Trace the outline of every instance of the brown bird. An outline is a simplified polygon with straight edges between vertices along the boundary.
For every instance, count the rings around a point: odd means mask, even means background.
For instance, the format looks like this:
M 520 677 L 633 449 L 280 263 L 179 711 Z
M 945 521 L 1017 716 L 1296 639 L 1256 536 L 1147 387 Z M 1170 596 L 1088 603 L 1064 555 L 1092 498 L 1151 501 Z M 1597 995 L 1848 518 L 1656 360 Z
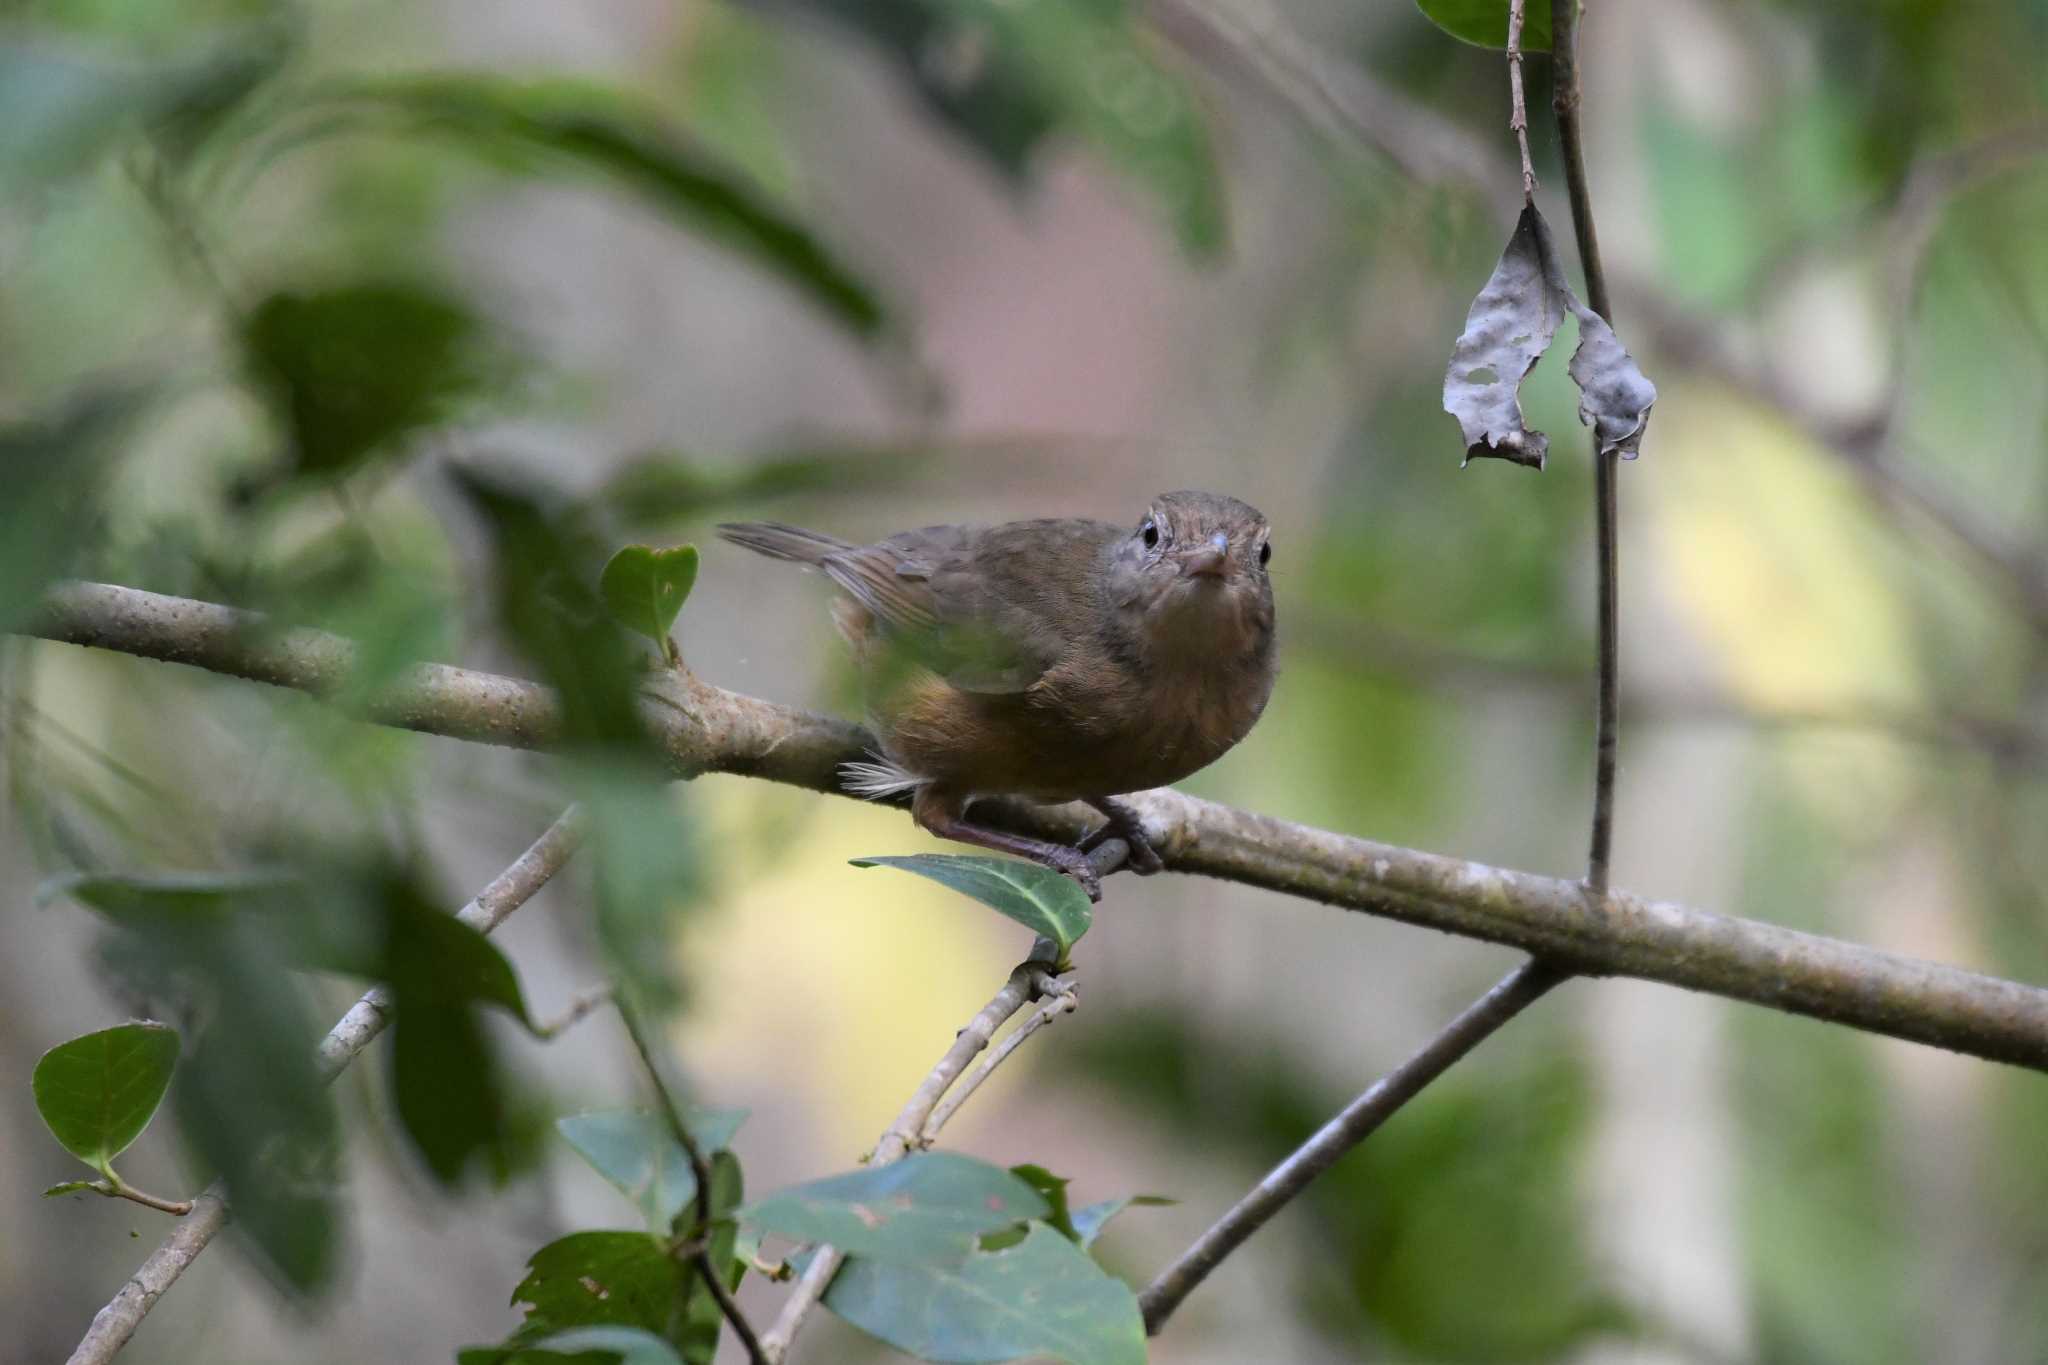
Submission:
M 1083 851 L 1112 833 L 1129 841 L 1133 869 L 1151 873 L 1161 866 L 1132 811 L 1114 796 L 1179 780 L 1211 763 L 1246 735 L 1265 707 L 1275 674 L 1270 529 L 1259 511 L 1231 497 L 1182 490 L 1157 497 L 1134 528 L 1088 519 L 1035 519 L 995 525 L 933 525 L 862 546 L 781 523 L 722 524 L 721 537 L 763 554 L 821 568 L 848 596 L 834 604 L 835 620 L 860 664 L 879 762 L 847 766 L 848 789 L 871 798 L 910 792 L 914 820 L 934 835 L 1020 856 L 1070 874 L 1096 899 L 1100 884 Z M 996 795 L 1089 803 L 1109 821 L 1077 848 L 1006 833 L 967 820 L 970 801 Z

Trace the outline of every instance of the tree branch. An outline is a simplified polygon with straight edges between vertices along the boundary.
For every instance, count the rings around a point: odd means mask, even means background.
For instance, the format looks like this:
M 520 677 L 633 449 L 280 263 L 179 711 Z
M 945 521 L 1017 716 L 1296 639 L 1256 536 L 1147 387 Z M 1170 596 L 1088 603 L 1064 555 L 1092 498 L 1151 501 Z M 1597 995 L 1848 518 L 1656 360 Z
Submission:
M 712 1209 L 712 1175 L 710 1165 L 694 1135 L 690 1133 L 682 1110 L 664 1077 L 634 1008 L 623 995 L 614 997 L 619 1015 L 647 1074 L 669 1128 L 690 1163 L 696 1187 L 692 1204 L 692 1231 L 678 1246 L 688 1248 L 690 1262 L 754 1365 L 769 1365 L 769 1359 L 759 1338 L 711 1258 L 706 1241 Z
M 1052 944 L 1040 939 L 1031 958 L 1015 967 L 998 993 L 967 1024 L 882 1135 L 867 1163 L 870 1167 L 892 1164 L 922 1145 L 919 1138 L 937 1106 L 977 1054 L 987 1047 L 996 1032 L 1029 1002 L 1052 961 Z M 763 1341 L 769 1362 L 782 1362 L 811 1309 L 820 1301 L 844 1258 L 836 1249 L 821 1244 Z M 1099 848 L 1090 861 L 1104 862 Z
M 157 1301 L 216 1237 L 228 1220 L 228 1208 L 218 1183 L 194 1199 L 190 1213 L 95 1317 L 88 1331 L 70 1357 L 67 1365 L 106 1365 L 125 1346 Z M 487 934 L 534 895 L 571 857 L 582 841 L 581 815 L 571 806 L 525 852 L 457 913 L 457 919 Z M 320 1043 L 316 1053 L 324 1077 L 330 1080 L 348 1065 L 390 1022 L 391 996 L 379 986 L 365 993 Z
M 1406 1061 L 1371 1086 L 1277 1166 L 1149 1285 L 1139 1298 L 1148 1334 L 1155 1334 L 1184 1299 L 1217 1265 L 1303 1190 L 1456 1061 L 1563 980 L 1567 975 L 1533 958 L 1506 976 Z
M 1577 973 L 1638 977 L 2048 1072 L 2048 990 L 1819 936 L 1616 891 L 1598 896 L 1583 884 L 1338 834 L 1162 789 L 1127 797 L 1169 869 L 1230 880 L 1521 949 Z M 266 636 L 252 631 L 255 619 L 226 607 L 99 584 L 69 584 L 54 591 L 31 633 L 45 638 L 206 665 L 239 677 L 295 676 L 306 690 L 331 695 L 346 680 L 352 648 L 337 637 L 302 630 Z M 738 773 L 836 793 L 840 764 L 861 759 L 872 739 L 859 727 L 719 689 L 687 677 L 693 716 L 650 705 L 647 719 L 674 773 Z M 546 745 L 559 710 L 550 690 L 533 683 L 431 664 L 409 674 L 392 695 L 369 698 L 357 714 L 421 731 Z M 989 802 L 985 816 L 1018 831 L 1071 841 L 1099 821 L 1090 809 Z M 517 715 L 518 725 L 486 723 Z

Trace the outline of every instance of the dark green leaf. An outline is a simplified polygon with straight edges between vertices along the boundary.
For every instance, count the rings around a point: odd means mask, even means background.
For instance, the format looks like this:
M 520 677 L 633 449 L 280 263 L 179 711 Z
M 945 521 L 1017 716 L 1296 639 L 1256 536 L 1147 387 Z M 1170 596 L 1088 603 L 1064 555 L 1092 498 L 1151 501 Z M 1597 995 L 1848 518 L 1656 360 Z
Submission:
M 645 1217 L 650 1233 L 665 1233 L 695 1196 L 695 1179 L 686 1155 L 674 1139 L 664 1118 L 635 1111 L 613 1111 L 567 1116 L 556 1121 L 557 1131 L 596 1171 L 622 1192 Z M 708 1155 L 724 1149 L 747 1114 L 743 1109 L 697 1111 L 689 1116 L 690 1133 Z
M 250 313 L 241 338 L 254 376 L 274 400 L 290 434 L 295 468 L 305 473 L 343 473 L 371 455 L 391 452 L 405 439 L 446 420 L 457 404 L 479 388 L 486 373 L 478 326 L 467 310 L 454 300 L 417 285 L 364 283 L 308 294 L 278 293 L 266 298 Z
M 646 1330 L 619 1326 L 589 1326 L 558 1332 L 531 1343 L 531 1349 L 569 1354 L 600 1352 L 616 1358 L 621 1365 L 682 1365 L 681 1359 L 670 1345 L 660 1337 Z
M 1422 13 L 1444 31 L 1466 42 L 1481 46 L 1504 50 L 1507 43 L 1509 20 L 1509 0 L 1416 0 Z M 1527 0 L 1521 46 L 1524 52 L 1547 52 L 1551 45 L 1551 0 Z
M 1090 1256 L 1051 1228 L 1035 1222 L 1023 1242 L 1000 1252 L 974 1254 L 951 1264 L 905 1265 L 851 1257 L 834 1278 L 823 1302 L 841 1317 L 888 1344 L 927 1361 L 973 1365 L 1046 1355 L 1076 1365 L 1142 1365 L 1146 1358 L 1144 1327 L 1134 1295 L 1126 1285 L 1103 1272 Z
M 608 175 L 689 225 L 747 256 L 798 289 L 836 321 L 864 340 L 880 335 L 886 319 L 877 295 L 796 219 L 768 201 L 740 170 L 727 164 L 665 124 L 657 111 L 612 89 L 568 82 L 529 82 L 465 75 L 396 78 L 351 86 L 345 97 L 353 102 L 388 108 L 432 131 L 447 133 L 490 152 L 549 156 Z
M 1041 1166 L 1034 1164 L 1021 1164 L 1010 1168 L 1012 1172 L 1039 1193 L 1046 1203 L 1048 1212 L 1041 1216 L 1043 1221 L 1072 1240 L 1080 1240 L 1070 1214 L 1067 1196 L 1068 1179 L 1058 1176 Z
M 33 1070 L 32 1089 L 39 1114 L 66 1150 L 105 1175 L 110 1171 L 112 1160 L 133 1143 L 153 1117 L 168 1088 L 181 1044 L 176 1030 L 160 1023 L 138 1022 L 83 1035 L 46 1052 Z
M 1092 922 L 1092 906 L 1074 879 L 1054 870 L 1018 860 L 971 855 L 921 854 L 902 856 L 878 856 L 853 860 L 854 867 L 893 867 L 923 876 L 966 894 L 1058 944 L 1062 960 Z
M 1169 1206 L 1177 1201 L 1157 1196 L 1139 1195 L 1115 1198 L 1091 1204 L 1073 1212 L 1072 1224 L 1078 1245 L 1084 1248 L 1091 1248 L 1108 1223 L 1127 1207 L 1140 1206 Z
M 643 545 L 631 545 L 617 551 L 604 568 L 599 585 L 604 602 L 616 621 L 667 649 L 670 629 L 694 584 L 698 570 L 698 552 L 694 544 L 659 550 Z
M 567 1235 L 539 1249 L 528 1262 L 529 1273 L 514 1292 L 513 1303 L 525 1305 L 526 1317 L 518 1340 L 568 1328 L 598 1325 L 636 1327 L 658 1334 L 668 1331 L 680 1306 L 689 1275 L 666 1251 L 662 1242 L 644 1233 L 624 1231 L 586 1231 Z
M 829 1177 L 779 1191 L 738 1210 L 739 1219 L 792 1240 L 826 1242 L 851 1254 L 912 1262 L 957 1260 L 971 1251 L 980 1235 L 1048 1212 L 1044 1199 L 1032 1187 L 1001 1167 L 955 1153 L 925 1152 L 892 1164 Z

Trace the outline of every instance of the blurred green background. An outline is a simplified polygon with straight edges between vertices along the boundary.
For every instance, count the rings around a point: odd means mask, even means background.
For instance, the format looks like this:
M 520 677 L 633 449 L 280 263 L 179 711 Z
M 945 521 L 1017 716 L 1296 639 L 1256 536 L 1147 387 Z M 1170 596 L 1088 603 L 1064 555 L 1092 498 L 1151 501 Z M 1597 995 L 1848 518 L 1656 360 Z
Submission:
M 819 583 L 708 540 L 721 517 L 767 515 L 858 539 L 938 521 L 1062 513 L 1133 520 L 1158 490 L 1201 486 L 1246 496 L 1273 520 L 1284 676 L 1254 735 L 1190 788 L 1276 815 L 1559 876 L 1579 873 L 1590 797 L 1591 478 L 1561 355 L 1535 372 L 1524 403 L 1555 444 L 1547 473 L 1461 457 L 1438 394 L 1451 344 L 1510 227 L 1516 194 L 1501 57 L 1447 38 L 1406 1 L 1100 0 L 274 4 L 256 0 L 13 0 L 0 19 L 0 630 L 66 573 L 266 609 L 363 639 L 371 678 L 418 657 L 552 678 L 581 699 L 576 764 L 351 725 L 303 699 L 155 663 L 7 639 L 0 879 L 0 1175 L 14 1211 L 0 1245 L 0 1358 L 57 1359 L 166 1229 L 162 1217 L 121 1202 L 34 1197 L 75 1170 L 27 1102 L 40 1052 L 165 998 L 128 941 L 37 884 L 62 871 L 393 865 L 452 909 L 528 843 L 572 792 L 613 791 L 627 836 L 553 885 L 500 936 L 538 1016 L 557 1011 L 623 954 L 670 992 L 669 1037 L 706 1102 L 753 1109 L 736 1145 L 755 1190 L 850 1166 L 1027 944 L 1020 931 L 931 886 L 847 869 L 846 858 L 929 846 L 899 814 L 722 776 L 651 798 L 618 752 L 619 641 L 586 612 L 605 551 L 630 539 L 706 550 L 676 638 L 706 680 L 774 700 L 845 711 L 851 691 Z M 1591 175 L 1621 335 L 1662 391 L 1640 461 L 1621 468 L 1624 698 L 1615 881 L 1636 891 L 2048 982 L 2048 385 L 2048 3 L 1643 0 L 1594 7 L 1583 38 Z M 2048 1084 L 2043 1078 L 1631 982 L 1578 982 L 1456 1069 L 1226 1264 L 1153 1344 L 1154 1361 L 2010 1362 L 2048 1358 Z M 1104 1239 L 1110 1263 L 1140 1285 L 1268 1166 L 1510 964 L 1506 953 L 1217 883 L 1117 879 L 1079 958 L 1085 1003 L 965 1109 L 947 1144 L 1072 1176 L 1079 1201 L 1145 1190 L 1180 1202 L 1127 1213 Z M 638 1095 L 622 1033 L 603 1015 L 547 1045 L 491 1024 L 504 1094 L 490 1158 L 509 1183 L 449 1196 L 398 1138 L 372 1065 L 340 1082 L 339 1271 L 309 1314 L 226 1247 L 209 1254 L 149 1318 L 130 1355 L 161 1361 L 436 1359 L 515 1324 L 504 1298 L 539 1241 L 618 1218 L 612 1195 L 545 1135 L 552 1116 Z M 1542 202 L 1565 236 L 1545 60 L 1528 67 Z M 189 1191 L 174 1125 L 161 1119 L 123 1168 L 148 1189 Z M 798 1359 L 893 1359 L 845 1327 L 817 1322 Z M 324 977 L 276 1007 L 323 1028 L 354 990 Z M 638 922 L 592 915 L 638 884 Z

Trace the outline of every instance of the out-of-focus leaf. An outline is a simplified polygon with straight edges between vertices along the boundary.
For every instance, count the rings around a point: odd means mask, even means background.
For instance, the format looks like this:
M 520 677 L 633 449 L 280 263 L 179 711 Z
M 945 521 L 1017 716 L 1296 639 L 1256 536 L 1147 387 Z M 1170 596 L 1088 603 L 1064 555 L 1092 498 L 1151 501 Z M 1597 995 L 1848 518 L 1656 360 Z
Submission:
M 1072 1212 L 1072 1223 L 1078 1245 L 1084 1248 L 1091 1248 L 1109 1222 L 1128 1207 L 1169 1206 L 1177 1202 L 1173 1199 L 1149 1195 L 1119 1197 L 1097 1202 Z
M 926 1361 L 972 1365 L 1044 1356 L 1079 1365 L 1142 1365 L 1146 1358 L 1144 1328 L 1135 1297 L 1124 1283 L 1106 1274 L 1087 1253 L 1047 1225 L 1034 1223 L 1020 1245 L 946 1264 L 904 1265 L 851 1256 L 833 1279 L 824 1301 L 837 1315 L 881 1340 Z
M 653 453 L 630 460 L 603 487 L 597 497 L 612 516 L 629 525 L 644 526 L 701 519 L 709 509 L 732 503 L 837 489 L 875 489 L 912 483 L 931 461 L 930 451 L 913 446 L 856 447 L 782 451 L 741 463 L 712 463 L 676 453 Z
M 310 474 L 344 473 L 372 455 L 390 453 L 399 442 L 441 422 L 483 382 L 485 368 L 478 324 L 461 304 L 423 286 L 388 283 L 360 283 L 309 294 L 277 293 L 263 300 L 248 317 L 242 339 L 255 378 L 273 398 L 289 429 L 295 469 Z
M 1028 5 L 999 0 L 799 0 L 857 29 L 880 46 L 929 105 L 997 167 L 1013 177 L 1023 173 L 1033 147 L 1059 126 L 1091 141 L 1114 167 L 1149 191 L 1189 257 L 1208 258 L 1222 250 L 1228 232 L 1222 190 L 1205 121 L 1185 79 L 1160 60 L 1156 48 L 1137 31 L 1134 9 L 1116 0 L 1033 0 Z
M 1569 374 L 1581 391 L 1580 415 L 1582 422 L 1595 428 L 1601 455 L 1616 454 L 1625 459 L 1635 459 L 1657 391 L 1616 337 L 1612 329 L 1592 309 L 1574 303 L 1582 337 L 1569 365 Z
M 629 545 L 618 550 L 606 564 L 599 585 L 606 605 L 617 622 L 659 644 L 667 654 L 671 649 L 669 633 L 695 582 L 700 557 L 694 544 L 658 550 L 644 545 Z
M 690 1275 L 669 1253 L 661 1241 L 644 1233 L 625 1231 L 587 1231 L 570 1234 L 539 1249 L 528 1262 L 529 1273 L 514 1291 L 512 1303 L 525 1305 L 526 1319 L 514 1341 L 523 1344 L 542 1335 L 569 1328 L 600 1325 L 635 1327 L 660 1335 L 671 1328 Z
M 0 184 L 10 185 L 73 174 L 90 167 L 122 135 L 147 129 L 160 133 L 168 151 L 190 148 L 217 117 L 273 72 L 282 55 L 280 30 L 256 24 L 173 56 L 145 63 L 124 60 L 78 43 L 41 40 L 0 41 Z
M 46 418 L 0 426 L 0 565 L 0 634 L 15 628 L 36 611 L 45 585 L 72 570 L 94 541 L 102 488 L 120 443 L 146 404 L 148 393 L 137 387 L 107 386 L 86 392 Z M 0 69 L 0 90 L 4 90 L 5 72 Z
M 887 321 L 879 295 L 794 216 L 768 201 L 738 168 L 728 165 L 666 124 L 657 111 L 614 88 L 574 82 L 526 82 L 475 75 L 429 75 L 358 82 L 339 92 L 346 103 L 396 112 L 426 130 L 447 134 L 481 151 L 497 155 L 556 157 L 611 177 L 686 224 L 742 254 L 799 291 L 829 317 L 863 340 L 879 337 Z
M 922 854 L 898 856 L 878 856 L 853 860 L 856 867 L 890 867 L 912 872 L 967 895 L 1057 943 L 1062 960 L 1092 922 L 1092 906 L 1076 882 L 1058 871 L 1018 860 L 970 855 Z
M 1481 46 L 1504 50 L 1507 44 L 1510 0 L 1416 0 L 1420 11 L 1444 31 L 1463 41 Z M 1526 52 L 1548 52 L 1552 41 L 1550 0 L 1527 0 L 1521 47 Z
M 541 1350 L 569 1355 L 588 1353 L 601 1353 L 617 1360 L 620 1365 L 684 1365 L 675 1350 L 662 1338 L 646 1330 L 619 1326 L 590 1326 L 555 1333 L 534 1342 L 522 1355 Z
M 665 1233 L 695 1196 L 696 1184 L 687 1156 L 670 1132 L 666 1121 L 652 1114 L 632 1111 L 614 1111 L 567 1116 L 556 1121 L 557 1130 L 578 1154 L 640 1209 L 652 1233 Z M 696 1111 L 687 1116 L 691 1134 L 708 1155 L 725 1149 L 748 1112 L 742 1109 Z
M 683 999 L 675 950 L 676 935 L 701 887 L 700 857 L 682 802 L 682 793 L 656 773 L 629 761 L 595 761 L 580 765 L 576 788 L 588 818 L 597 903 L 597 932 L 607 960 L 633 1004 L 658 1014 L 676 1009 Z
M 737 1211 L 740 1220 L 793 1240 L 828 1243 L 850 1254 L 899 1261 L 927 1262 L 957 1260 L 972 1250 L 978 1237 L 1025 1219 L 1046 1216 L 1048 1204 L 1036 1190 L 1007 1170 L 965 1155 L 925 1151 L 891 1164 L 833 1176 L 778 1191 Z
M 180 1040 L 176 1030 L 158 1022 L 135 1022 L 77 1037 L 46 1052 L 33 1070 L 31 1085 L 39 1115 L 66 1150 L 104 1175 L 111 1173 L 111 1162 L 141 1134 L 161 1103 L 176 1065 Z
M 1656 391 L 1605 322 L 1570 292 L 1547 224 L 1533 204 L 1527 204 L 1492 276 L 1474 300 L 1445 377 L 1443 407 L 1458 419 L 1467 447 L 1466 459 L 1494 456 L 1539 469 L 1545 464 L 1549 438 L 1525 425 L 1519 398 L 1520 386 L 1550 344 L 1566 310 L 1579 320 L 1581 340 L 1567 371 L 1581 390 L 1580 420 L 1595 427 L 1600 453 L 1635 457 Z
M 1494 456 L 1539 469 L 1544 466 L 1549 438 L 1526 427 L 1518 397 L 1521 384 L 1548 347 L 1564 316 L 1565 302 L 1547 226 L 1533 205 L 1527 205 L 1491 277 L 1474 299 L 1463 331 L 1456 343 L 1444 383 L 1444 408 L 1459 420 L 1467 449 L 1466 459 Z

